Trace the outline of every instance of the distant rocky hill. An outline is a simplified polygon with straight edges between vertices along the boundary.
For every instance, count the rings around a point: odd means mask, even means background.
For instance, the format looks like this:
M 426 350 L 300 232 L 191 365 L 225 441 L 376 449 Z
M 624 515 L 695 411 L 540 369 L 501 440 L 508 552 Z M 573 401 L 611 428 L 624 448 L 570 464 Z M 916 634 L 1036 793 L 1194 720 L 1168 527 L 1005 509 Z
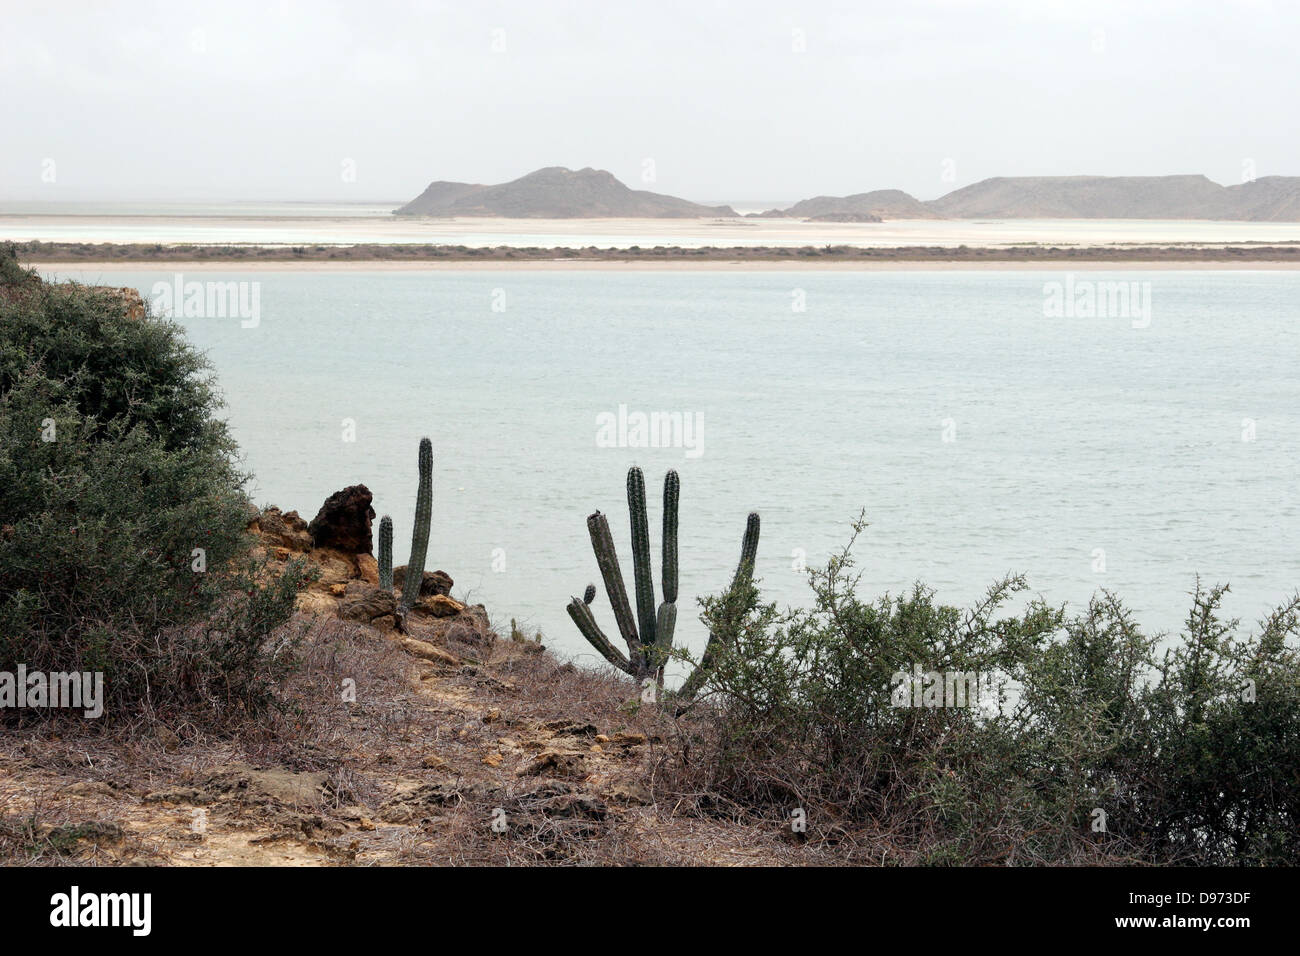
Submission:
M 939 214 L 949 218 L 1038 218 L 1061 219 L 1096 218 L 1118 219 L 1222 218 L 1198 214 L 1212 209 L 1218 213 L 1224 206 L 1224 189 L 1202 175 L 1157 177 L 995 177 L 957 190 L 927 204 Z
M 1269 176 L 1235 186 L 1227 187 L 1226 191 L 1232 194 L 1236 205 L 1235 211 L 1240 214 L 1232 217 L 1252 221 L 1300 222 L 1300 177 Z
M 1040 177 L 992 177 L 925 202 L 895 188 L 841 196 L 818 196 L 798 202 L 788 208 L 749 214 L 748 218 L 790 218 L 824 222 L 869 222 L 904 219 L 1085 219 L 1218 220 L 1300 222 L 1300 177 L 1271 176 L 1235 186 L 1221 186 L 1201 174 L 1145 177 L 1062 176 Z M 709 206 L 662 194 L 631 189 L 608 172 L 589 168 L 574 171 L 563 167 L 546 167 L 504 184 L 486 185 L 441 181 L 431 183 L 420 196 L 395 211 L 397 215 L 536 218 L 693 218 L 737 215 L 730 206 Z
M 872 223 L 885 221 L 880 215 L 864 212 L 833 212 L 809 217 L 807 221 L 812 222 L 866 223 Z
M 547 167 L 504 184 L 482 185 L 438 181 L 430 184 L 420 196 L 395 211 L 396 215 L 447 216 L 473 216 L 523 218 L 681 218 L 736 216 L 735 211 L 728 206 L 712 207 L 653 192 L 632 190 L 608 172 L 587 168 L 575 171 L 562 167 Z
M 1093 176 L 993 178 L 959 189 L 927 204 L 938 213 L 949 218 L 1028 218 L 1187 219 L 1279 221 L 1300 221 L 1300 177 L 1271 177 L 1226 188 L 1200 175 L 1149 177 L 1097 177 Z
M 931 210 L 923 203 L 901 190 L 889 189 L 868 192 L 842 197 L 820 196 L 798 202 L 779 214 L 789 217 L 816 219 L 822 221 L 856 221 L 848 219 L 831 220 L 826 217 L 857 216 L 872 216 L 878 219 L 925 219 L 940 218 L 939 214 Z
M 818 221 L 870 221 L 852 218 L 867 215 L 883 219 L 976 218 L 1109 219 L 1187 219 L 1300 222 L 1300 177 L 1267 177 L 1239 185 L 1224 187 L 1199 174 L 1149 177 L 995 177 L 961 188 L 932 201 L 922 202 L 899 190 L 881 190 L 842 197 L 821 196 L 801 201 L 784 210 L 772 210 L 758 215 L 763 218 L 800 218 Z

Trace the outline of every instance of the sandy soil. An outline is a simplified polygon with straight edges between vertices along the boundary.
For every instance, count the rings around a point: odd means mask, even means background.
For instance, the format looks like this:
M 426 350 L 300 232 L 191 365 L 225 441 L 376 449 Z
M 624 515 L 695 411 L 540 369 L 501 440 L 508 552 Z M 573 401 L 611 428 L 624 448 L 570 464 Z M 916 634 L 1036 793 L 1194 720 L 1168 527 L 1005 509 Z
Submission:
M 488 653 L 435 661 L 418 660 L 366 627 L 343 633 L 337 623 L 320 631 L 299 694 L 311 700 L 310 686 L 337 688 L 341 673 L 356 678 L 357 702 L 316 707 L 273 734 L 227 739 L 189 733 L 182 740 L 164 724 L 95 738 L 72 728 L 0 732 L 0 864 L 243 866 L 626 864 L 675 865 L 764 865 L 833 862 L 819 851 L 792 842 L 782 820 L 758 827 L 691 811 L 683 794 L 667 800 L 653 793 L 673 724 L 667 717 L 626 711 L 630 686 L 559 663 L 546 652 L 504 640 Z

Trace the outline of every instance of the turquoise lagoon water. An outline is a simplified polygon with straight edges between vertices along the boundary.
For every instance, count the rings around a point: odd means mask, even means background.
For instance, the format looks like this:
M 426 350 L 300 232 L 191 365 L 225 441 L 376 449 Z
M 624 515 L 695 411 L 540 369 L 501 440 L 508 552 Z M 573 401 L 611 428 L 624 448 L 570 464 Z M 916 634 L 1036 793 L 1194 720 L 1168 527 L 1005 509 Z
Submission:
M 858 549 L 865 589 L 897 591 L 923 579 L 950 601 L 970 601 L 1006 571 L 1024 571 L 1036 593 L 1077 606 L 1102 586 L 1121 593 L 1151 631 L 1179 627 L 1196 577 L 1232 583 L 1228 609 L 1251 622 L 1300 584 L 1300 528 L 1296 464 L 1300 459 L 1300 275 L 1289 272 L 1080 272 L 1074 280 L 1150 283 L 1151 320 L 1046 316 L 1044 285 L 1066 276 L 1042 272 L 500 272 L 195 273 L 191 280 L 260 282 L 260 323 L 252 329 L 229 317 L 180 320 L 216 366 L 232 427 L 255 474 L 254 498 L 311 516 L 329 492 L 362 481 L 374 491 L 376 510 L 394 516 L 398 562 L 405 560 L 415 488 L 417 440 L 428 434 L 435 449 L 435 498 L 430 564 L 453 574 L 456 594 L 486 603 L 496 619 L 542 630 L 549 644 L 577 659 L 593 657 L 563 611 L 568 598 L 597 577 L 584 520 L 596 508 L 608 512 L 627 565 L 626 468 L 636 462 L 647 471 L 656 555 L 662 474 L 681 472 L 681 603 L 728 583 L 749 509 L 763 516 L 758 574 L 775 600 L 805 603 L 800 557 L 815 565 L 847 538 L 850 522 L 863 507 L 871 524 Z M 692 448 L 601 447 L 598 422 L 620 409 L 683 413 L 702 426 Z M 95 269 L 68 274 L 85 281 L 138 286 L 147 297 L 171 271 Z M 691 607 L 682 606 L 678 634 L 698 651 L 705 636 Z M 613 627 L 603 593 L 596 616 Z

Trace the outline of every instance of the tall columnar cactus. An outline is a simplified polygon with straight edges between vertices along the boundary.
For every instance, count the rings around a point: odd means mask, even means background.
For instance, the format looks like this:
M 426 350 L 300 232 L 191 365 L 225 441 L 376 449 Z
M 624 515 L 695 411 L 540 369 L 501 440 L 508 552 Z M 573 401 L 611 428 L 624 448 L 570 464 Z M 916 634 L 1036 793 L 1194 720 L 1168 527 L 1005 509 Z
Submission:
M 378 577 L 380 589 L 391 593 L 393 589 L 393 528 L 391 516 L 385 515 L 381 519 L 379 529 Z
M 664 487 L 662 577 L 663 600 L 656 612 L 643 473 L 636 466 L 629 470 L 627 482 L 636 606 L 634 617 L 606 516 L 598 511 L 588 517 L 588 527 L 594 551 L 621 637 L 627 645 L 626 655 L 609 640 L 597 624 L 590 606 L 597 590 L 589 584 L 582 599 L 574 597 L 566 609 L 581 633 L 609 663 L 640 681 L 650 677 L 662 683 L 664 666 L 672 651 L 678 589 L 677 535 L 680 482 L 676 471 L 667 472 Z M 703 660 L 678 693 L 687 698 L 697 694 L 723 647 L 731 643 L 735 631 L 727 629 L 711 634 Z M 751 581 L 759 536 L 759 515 L 750 513 L 740 561 L 732 587 Z
M 671 470 L 666 473 L 663 493 L 662 574 L 663 600 L 668 603 L 675 603 L 677 598 L 678 580 L 677 549 L 678 515 L 678 507 L 680 488 L 679 476 L 675 470 Z
M 678 589 L 678 554 L 677 550 L 678 506 L 680 487 L 679 477 L 676 471 L 670 470 L 665 477 L 663 497 L 662 562 L 662 579 L 663 601 L 659 606 L 656 618 L 655 637 L 656 659 L 661 672 L 663 666 L 671 652 L 676 620 L 676 604 Z
M 418 596 L 422 584 L 429 539 L 432 499 L 432 448 L 430 439 L 426 438 L 420 440 L 418 461 L 419 479 L 410 558 L 406 568 L 402 591 L 401 607 L 402 617 L 410 609 Z
M 629 513 L 638 626 L 640 642 L 647 648 L 653 647 L 655 631 L 655 607 L 644 477 L 640 467 L 631 467 L 627 476 L 627 494 Z
M 598 511 L 588 517 L 587 522 L 593 549 L 620 633 L 628 647 L 625 670 L 635 676 L 641 677 L 645 669 L 642 650 L 623 580 L 621 568 L 606 516 Z

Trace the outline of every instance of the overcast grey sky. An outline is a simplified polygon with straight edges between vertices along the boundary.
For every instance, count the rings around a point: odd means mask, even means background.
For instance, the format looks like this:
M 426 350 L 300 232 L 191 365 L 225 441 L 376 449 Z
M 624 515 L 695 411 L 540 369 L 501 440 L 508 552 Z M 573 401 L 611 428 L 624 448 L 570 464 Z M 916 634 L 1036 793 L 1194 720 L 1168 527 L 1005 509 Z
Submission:
M 1204 173 L 1220 183 L 1239 182 L 1246 161 L 1258 176 L 1300 173 L 1300 3 L 1289 0 L 1086 0 L 937 0 L 857 3 L 685 0 L 562 2 L 276 2 L 272 0 L 112 3 L 0 0 L 0 200 L 408 199 L 434 179 L 498 182 L 546 165 L 604 167 L 631 185 L 700 200 L 784 200 L 897 186 L 925 200 L 991 175 Z M 653 160 L 655 182 L 642 183 L 647 160 Z

